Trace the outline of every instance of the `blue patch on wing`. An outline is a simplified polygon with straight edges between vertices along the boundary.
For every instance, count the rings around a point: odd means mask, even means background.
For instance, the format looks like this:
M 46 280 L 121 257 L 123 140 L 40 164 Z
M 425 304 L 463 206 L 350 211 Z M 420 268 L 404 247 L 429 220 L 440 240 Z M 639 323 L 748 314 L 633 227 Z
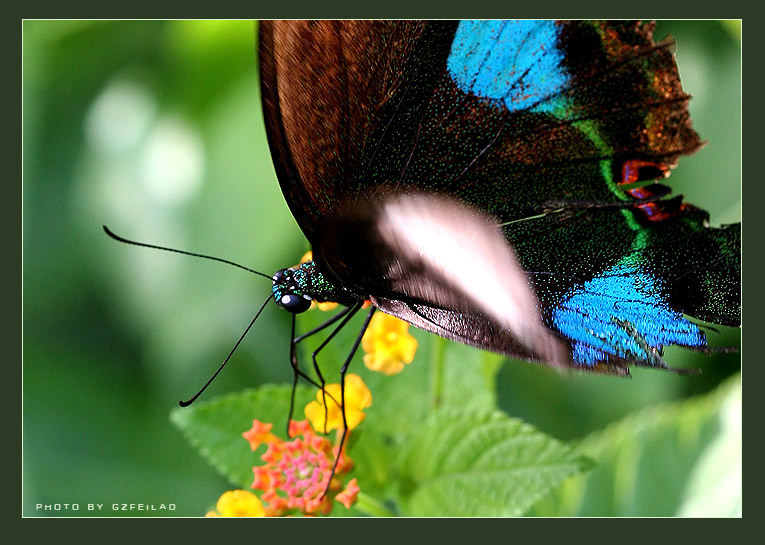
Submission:
M 557 48 L 558 28 L 553 21 L 520 20 L 516 21 L 461 21 L 458 27 L 447 62 L 448 71 L 460 89 L 476 96 L 502 101 L 509 111 L 528 109 L 539 112 L 552 112 L 562 106 L 563 99 L 544 100 L 563 89 L 569 78 L 562 65 L 563 53 Z
M 573 291 L 562 303 L 553 315 L 553 323 L 560 332 L 573 341 L 573 359 L 580 365 L 591 366 L 605 360 L 609 354 L 650 364 L 657 359 L 655 351 L 669 345 L 696 347 L 706 346 L 705 335 L 696 325 L 684 318 L 682 314 L 672 310 L 659 298 L 659 286 L 654 278 L 637 270 L 632 265 L 618 265 Z

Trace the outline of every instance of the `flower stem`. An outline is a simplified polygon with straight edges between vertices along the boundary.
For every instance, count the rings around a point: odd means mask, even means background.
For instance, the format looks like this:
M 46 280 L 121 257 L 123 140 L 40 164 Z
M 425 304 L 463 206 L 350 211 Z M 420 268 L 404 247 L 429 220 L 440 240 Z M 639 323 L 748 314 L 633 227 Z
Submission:
M 430 397 L 431 409 L 436 409 L 440 406 L 443 389 L 443 380 L 445 349 L 447 341 L 443 338 L 432 336 L 432 342 L 431 359 L 430 363 L 431 371 L 431 390 Z
M 357 496 L 357 500 L 354 507 L 366 514 L 370 516 L 379 517 L 391 517 L 396 515 L 381 502 L 374 498 L 360 491 Z

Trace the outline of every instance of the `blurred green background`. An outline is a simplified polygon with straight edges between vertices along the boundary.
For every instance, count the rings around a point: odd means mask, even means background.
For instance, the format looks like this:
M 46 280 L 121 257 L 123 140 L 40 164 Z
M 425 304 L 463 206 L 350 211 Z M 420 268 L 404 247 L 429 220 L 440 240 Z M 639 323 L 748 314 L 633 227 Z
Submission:
M 308 247 L 285 204 L 275 178 L 262 124 L 255 49 L 256 24 L 250 22 L 160 21 L 25 21 L 23 29 L 23 313 L 23 513 L 28 516 L 91 515 L 86 504 L 105 504 L 101 515 L 203 515 L 229 485 L 191 449 L 167 418 L 170 410 L 199 389 L 230 349 L 269 292 L 269 281 L 219 264 L 117 244 L 104 235 L 101 224 L 128 238 L 224 257 L 268 273 L 295 263 Z M 741 120 L 740 23 L 659 22 L 656 38 L 673 34 L 684 89 L 695 97 L 690 106 L 696 130 L 710 143 L 693 157 L 682 158 L 671 179 L 674 189 L 710 212 L 713 225 L 741 220 Z M 740 368 L 740 354 L 696 355 L 674 349 L 667 357 L 673 365 L 703 368 L 701 376 L 679 377 L 666 373 L 636 371 L 632 380 L 586 375 L 563 375 L 542 367 L 510 362 L 502 368 L 499 383 L 500 404 L 506 411 L 563 440 L 580 438 L 639 408 L 707 392 Z M 273 382 L 288 382 L 289 316 L 271 305 L 203 398 Z M 114 512 L 112 503 L 176 504 L 175 512 Z M 724 329 L 710 335 L 713 346 L 738 346 L 739 331 Z M 80 511 L 41 511 L 35 505 L 79 503 Z

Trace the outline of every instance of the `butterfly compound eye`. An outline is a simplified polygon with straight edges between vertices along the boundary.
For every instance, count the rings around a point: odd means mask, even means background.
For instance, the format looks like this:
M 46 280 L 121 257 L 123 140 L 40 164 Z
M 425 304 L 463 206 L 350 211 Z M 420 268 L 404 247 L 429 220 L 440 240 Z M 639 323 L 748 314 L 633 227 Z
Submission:
M 278 302 L 279 306 L 294 314 L 302 313 L 308 310 L 311 305 L 311 300 L 303 296 L 289 293 L 283 295 Z

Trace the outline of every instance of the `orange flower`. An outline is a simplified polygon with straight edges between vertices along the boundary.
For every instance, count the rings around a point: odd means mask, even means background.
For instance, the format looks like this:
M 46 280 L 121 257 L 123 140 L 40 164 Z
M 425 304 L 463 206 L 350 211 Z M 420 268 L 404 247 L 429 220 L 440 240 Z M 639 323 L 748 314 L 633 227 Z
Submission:
M 251 450 L 255 451 L 261 443 L 268 443 L 278 438 L 271 433 L 271 430 L 274 424 L 268 423 L 262 423 L 254 419 L 253 423 L 253 427 L 248 431 L 241 435 L 250 443 Z
M 340 389 L 340 384 L 325 385 L 325 392 L 317 391 L 316 400 L 309 403 L 305 408 L 304 412 L 314 429 L 318 431 L 329 431 L 343 428 L 343 414 L 340 405 L 341 400 Z M 371 405 L 373 396 L 359 375 L 349 373 L 345 378 L 345 415 L 349 431 L 361 423 L 366 416 L 363 410 Z M 326 410 L 324 404 L 325 398 L 327 403 Z
M 206 514 L 207 517 L 261 517 L 265 516 L 264 506 L 259 498 L 254 494 L 248 491 L 242 490 L 232 490 L 224 493 L 218 500 L 216 506 L 217 511 L 211 511 Z
M 348 484 L 345 490 L 339 493 L 335 496 L 335 500 L 341 503 L 348 509 L 356 500 L 360 488 L 358 487 L 356 478 L 353 478 Z
M 378 371 L 389 375 L 401 372 L 405 364 L 409 364 L 413 360 L 417 347 L 417 341 L 408 331 L 409 324 L 398 318 L 378 312 L 373 317 L 362 339 L 362 347 L 365 352 L 364 363 L 371 370 Z
M 290 441 L 284 441 L 274 435 L 268 442 L 268 448 L 262 458 L 266 465 L 253 467 L 254 477 L 253 488 L 263 490 L 262 501 L 266 503 L 265 512 L 267 516 L 280 516 L 296 511 L 305 515 L 320 514 L 327 514 L 331 511 L 335 498 L 347 508 L 354 503 L 358 492 L 358 486 L 355 479 L 350 481 L 346 489 L 342 490 L 342 477 L 350 471 L 353 465 L 352 461 L 326 438 L 317 435 L 311 428 L 307 421 L 297 422 L 291 421 L 289 433 L 299 435 Z M 332 470 L 336 456 L 339 456 L 336 470 L 333 475 Z

